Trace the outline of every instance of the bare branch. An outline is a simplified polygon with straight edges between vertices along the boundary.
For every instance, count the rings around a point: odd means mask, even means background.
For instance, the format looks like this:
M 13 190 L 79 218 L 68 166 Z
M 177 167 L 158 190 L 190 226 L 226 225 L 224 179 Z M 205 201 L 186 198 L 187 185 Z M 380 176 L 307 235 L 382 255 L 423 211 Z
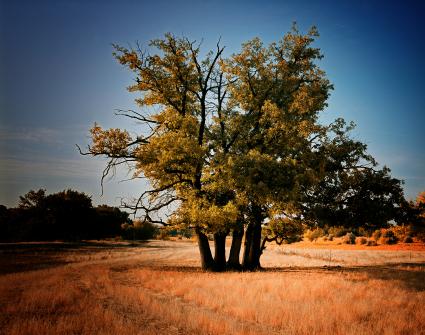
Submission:
M 157 121 L 147 118 L 143 115 L 133 110 L 126 110 L 116 109 L 115 115 L 119 116 L 123 116 L 138 120 L 139 121 L 148 123 L 159 124 Z

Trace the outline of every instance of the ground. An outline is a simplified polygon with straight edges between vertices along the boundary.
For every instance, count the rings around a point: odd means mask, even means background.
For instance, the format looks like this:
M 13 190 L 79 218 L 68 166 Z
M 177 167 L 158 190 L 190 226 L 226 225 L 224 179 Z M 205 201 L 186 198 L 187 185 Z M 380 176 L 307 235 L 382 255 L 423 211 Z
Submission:
M 333 242 L 300 243 L 283 246 L 269 246 L 262 258 L 263 271 L 252 273 L 231 272 L 214 274 L 202 272 L 199 268 L 198 250 L 193 240 L 163 241 L 152 240 L 147 242 L 118 242 L 52 243 L 0 244 L 0 334 L 246 334 L 425 334 L 425 246 L 420 244 L 377 247 L 346 246 Z

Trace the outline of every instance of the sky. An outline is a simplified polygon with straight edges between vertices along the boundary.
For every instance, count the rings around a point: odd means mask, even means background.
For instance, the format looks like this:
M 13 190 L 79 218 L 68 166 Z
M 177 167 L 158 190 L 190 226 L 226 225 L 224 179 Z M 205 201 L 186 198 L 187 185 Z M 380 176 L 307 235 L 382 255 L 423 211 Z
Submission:
M 388 1 L 249 1 L 215 1 L 57 0 L 0 0 L 0 203 L 9 207 L 17 206 L 18 197 L 33 189 L 45 188 L 49 194 L 70 188 L 91 195 L 94 204 L 119 205 L 121 198 L 135 197 L 143 191 L 144 184 L 137 181 L 123 181 L 127 176 L 127 171 L 118 171 L 115 178 L 107 181 L 101 196 L 100 180 L 105 161 L 80 155 L 75 145 L 85 146 L 90 143 L 89 130 L 95 121 L 105 128 L 116 127 L 137 131 L 137 125 L 114 115 L 115 109 L 134 109 L 136 94 L 125 91 L 134 79 L 134 75 L 118 64 L 112 56 L 112 43 L 128 46 L 138 42 L 146 46 L 149 40 L 162 37 L 166 32 L 203 42 L 204 49 L 212 48 L 220 37 L 228 55 L 238 51 L 242 42 L 258 36 L 266 43 L 279 40 L 290 28 L 295 20 L 303 33 L 315 24 L 321 34 L 315 44 L 325 56 L 319 64 L 335 87 L 321 120 L 328 123 L 339 116 L 358 124 L 351 136 L 368 144 L 368 150 L 380 164 L 390 167 L 393 176 L 403 180 L 406 197 L 412 199 L 425 188 L 425 67 L 423 62 L 425 53 L 425 2 L 420 0 Z

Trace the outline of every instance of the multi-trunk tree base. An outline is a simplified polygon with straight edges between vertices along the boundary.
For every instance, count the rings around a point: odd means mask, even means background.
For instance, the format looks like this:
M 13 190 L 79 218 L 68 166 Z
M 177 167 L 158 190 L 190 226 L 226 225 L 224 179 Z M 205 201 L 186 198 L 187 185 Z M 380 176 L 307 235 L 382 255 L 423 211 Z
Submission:
M 212 272 L 235 271 L 253 271 L 261 269 L 260 260 L 261 252 L 261 224 L 249 224 L 246 229 L 245 236 L 244 250 L 243 254 L 242 265 L 240 262 L 240 254 L 244 232 L 243 228 L 234 230 L 232 238 L 232 242 L 228 259 L 226 263 L 225 248 L 227 233 L 218 233 L 214 234 L 214 243 L 215 249 L 213 258 L 207 235 L 199 230 L 196 231 L 201 260 L 201 266 L 203 270 Z

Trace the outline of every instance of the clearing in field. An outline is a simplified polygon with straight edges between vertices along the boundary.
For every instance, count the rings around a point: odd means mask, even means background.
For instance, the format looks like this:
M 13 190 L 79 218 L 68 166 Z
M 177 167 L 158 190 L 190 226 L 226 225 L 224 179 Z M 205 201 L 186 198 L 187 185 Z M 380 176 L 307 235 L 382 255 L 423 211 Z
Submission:
M 197 246 L 191 241 L 150 241 L 143 243 L 89 242 L 81 244 L 48 243 L 0 245 L 0 334 L 406 334 L 425 334 L 425 250 L 417 245 L 405 250 L 353 250 L 336 246 L 326 248 L 314 243 L 268 248 L 262 258 L 263 272 L 245 272 L 209 273 L 200 271 Z

